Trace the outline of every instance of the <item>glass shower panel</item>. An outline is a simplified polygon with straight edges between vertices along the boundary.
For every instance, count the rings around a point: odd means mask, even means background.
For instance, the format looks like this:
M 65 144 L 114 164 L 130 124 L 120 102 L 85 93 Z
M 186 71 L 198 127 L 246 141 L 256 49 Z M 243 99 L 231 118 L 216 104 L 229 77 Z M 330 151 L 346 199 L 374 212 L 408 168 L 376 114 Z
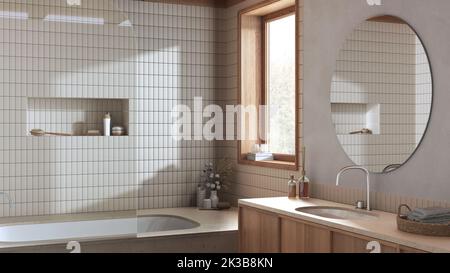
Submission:
M 44 0 L 22 1 L 0 0 L 0 217 L 4 223 L 16 223 L 20 217 L 30 217 L 44 221 L 50 219 L 57 224 L 20 226 L 0 231 L 0 241 L 15 242 L 39 241 L 46 240 L 69 241 L 91 236 L 98 237 L 121 235 L 125 234 L 135 236 L 137 232 L 136 212 L 138 199 L 138 150 L 142 148 L 136 126 L 141 109 L 136 100 L 146 91 L 138 81 L 137 72 L 139 57 L 137 53 L 135 26 L 129 17 L 130 1 L 99 0 L 93 1 L 67 0 Z M 111 118 L 111 136 L 104 136 L 104 118 L 107 112 Z

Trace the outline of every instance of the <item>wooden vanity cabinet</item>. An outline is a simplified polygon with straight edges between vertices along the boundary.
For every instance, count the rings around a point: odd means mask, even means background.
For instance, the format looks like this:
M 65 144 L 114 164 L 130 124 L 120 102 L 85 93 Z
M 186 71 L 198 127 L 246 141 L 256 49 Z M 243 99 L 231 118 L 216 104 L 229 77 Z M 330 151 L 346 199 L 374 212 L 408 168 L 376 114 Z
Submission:
M 422 251 L 406 247 L 372 238 L 312 223 L 289 217 L 281 216 L 264 211 L 244 206 L 240 206 L 239 211 L 239 224 L 240 252 L 245 253 L 349 253 L 370 253 L 367 249 L 367 244 L 372 241 L 380 243 L 381 249 L 381 253 L 425 253 Z
M 276 253 L 280 252 L 280 225 L 279 223 L 280 219 L 275 215 L 263 212 L 258 210 L 245 207 L 239 207 L 239 244 L 240 252 L 247 253 Z

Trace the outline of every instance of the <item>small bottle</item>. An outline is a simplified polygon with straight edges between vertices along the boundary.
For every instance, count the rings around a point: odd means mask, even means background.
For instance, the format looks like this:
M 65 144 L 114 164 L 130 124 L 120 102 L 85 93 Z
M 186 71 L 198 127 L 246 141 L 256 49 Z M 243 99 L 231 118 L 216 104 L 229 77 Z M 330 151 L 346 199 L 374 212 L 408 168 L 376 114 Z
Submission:
M 203 208 L 203 201 L 206 197 L 206 190 L 203 186 L 199 185 L 198 184 L 197 191 L 197 207 L 199 208 Z
M 305 171 L 306 161 L 306 149 L 303 145 L 302 150 L 302 159 L 301 176 L 298 181 L 299 187 L 299 197 L 302 199 L 306 199 L 310 198 L 311 186 L 310 180 L 309 179 L 306 175 L 306 169 Z
M 296 188 L 297 184 L 296 184 L 294 175 L 291 175 L 290 179 L 288 183 L 288 189 L 289 187 L 288 193 L 288 197 L 291 198 L 296 198 L 297 196 L 297 190 Z
M 302 171 L 302 176 L 300 177 L 298 181 L 299 185 L 299 197 L 302 199 L 306 199 L 310 198 L 310 189 L 311 191 L 310 183 L 311 185 L 309 178 L 305 176 L 305 175 Z
M 219 202 L 218 196 L 217 195 L 217 191 L 211 191 L 210 197 L 211 201 L 211 207 L 215 209 L 216 209 Z
M 203 202 L 203 209 L 208 209 L 209 211 L 212 207 L 212 204 L 211 199 L 204 199 Z
M 110 136 L 111 130 L 111 116 L 109 112 L 107 113 L 106 113 L 103 120 L 104 128 L 104 136 Z

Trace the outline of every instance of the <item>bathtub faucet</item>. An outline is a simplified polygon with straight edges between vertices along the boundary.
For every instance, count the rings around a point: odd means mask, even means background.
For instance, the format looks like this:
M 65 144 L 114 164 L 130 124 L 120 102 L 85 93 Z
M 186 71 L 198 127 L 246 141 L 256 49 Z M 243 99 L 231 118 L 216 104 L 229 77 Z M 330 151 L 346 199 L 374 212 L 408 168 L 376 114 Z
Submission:
M 8 199 L 8 203 L 10 208 L 12 207 L 13 203 L 11 196 L 7 193 L 5 192 L 0 192 L 0 196 L 4 196 L 2 197 Z

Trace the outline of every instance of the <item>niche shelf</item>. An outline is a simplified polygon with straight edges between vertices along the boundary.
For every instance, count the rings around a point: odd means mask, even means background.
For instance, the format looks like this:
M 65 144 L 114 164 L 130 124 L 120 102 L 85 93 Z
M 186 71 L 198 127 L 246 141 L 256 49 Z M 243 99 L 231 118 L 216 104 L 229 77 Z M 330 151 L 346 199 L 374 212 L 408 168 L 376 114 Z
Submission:
M 337 135 L 349 135 L 351 132 L 360 130 L 366 128 L 372 130 L 374 136 L 380 134 L 380 104 L 352 103 L 332 103 L 332 113 L 333 123 L 335 124 Z M 364 136 L 371 136 L 369 135 L 361 135 Z
M 103 134 L 103 118 L 106 112 L 110 112 L 112 117 L 112 126 L 123 126 L 128 134 L 129 116 L 129 99 L 73 98 L 38 98 L 28 97 L 27 114 L 27 130 L 26 135 L 30 136 L 31 129 L 41 129 L 48 132 L 70 133 L 74 136 L 87 136 L 87 130 L 98 130 Z

